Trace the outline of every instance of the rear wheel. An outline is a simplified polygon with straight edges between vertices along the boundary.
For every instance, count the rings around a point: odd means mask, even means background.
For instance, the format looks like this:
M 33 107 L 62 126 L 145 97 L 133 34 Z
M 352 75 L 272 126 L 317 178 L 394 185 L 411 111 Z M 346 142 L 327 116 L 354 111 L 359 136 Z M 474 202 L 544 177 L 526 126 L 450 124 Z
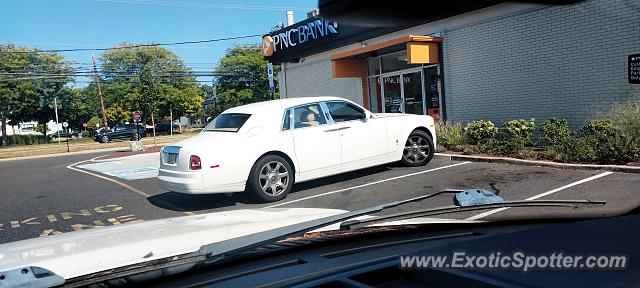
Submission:
M 139 141 L 140 139 L 141 138 L 139 133 L 135 132 L 134 134 L 133 132 L 132 139 L 134 141 Z
M 409 136 L 405 144 L 402 157 L 402 161 L 405 165 L 410 166 L 423 166 L 430 162 L 433 157 L 434 153 L 434 147 L 432 138 L 425 132 L 420 130 L 414 130 Z
M 254 194 L 255 197 L 264 202 L 272 202 L 284 199 L 291 190 L 293 183 L 293 170 L 289 162 L 281 156 L 275 155 L 268 155 L 261 158 L 254 164 L 247 183 L 250 192 Z

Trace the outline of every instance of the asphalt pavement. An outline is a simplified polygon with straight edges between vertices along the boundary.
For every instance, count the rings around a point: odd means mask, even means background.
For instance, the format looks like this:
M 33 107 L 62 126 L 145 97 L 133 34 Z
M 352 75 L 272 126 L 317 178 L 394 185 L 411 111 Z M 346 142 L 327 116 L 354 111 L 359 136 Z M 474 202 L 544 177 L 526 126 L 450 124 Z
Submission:
M 154 177 L 158 164 L 158 154 L 146 154 L 99 161 L 91 160 L 108 152 L 97 153 L 0 162 L 0 243 L 51 235 L 68 232 L 156 219 L 237 209 L 265 207 L 301 207 L 342 209 L 350 211 L 436 192 L 445 189 L 461 189 L 482 188 L 495 192 L 506 200 L 545 199 L 604 200 L 608 203 L 602 207 L 560 208 L 516 208 L 442 215 L 438 217 L 450 219 L 495 220 L 523 217 L 558 217 L 603 216 L 619 214 L 640 206 L 640 174 L 632 174 L 592 170 L 567 170 L 552 168 L 490 163 L 455 161 L 437 157 L 425 167 L 405 167 L 399 164 L 390 164 L 297 184 L 285 200 L 274 203 L 258 203 L 244 193 L 231 194 L 189 195 L 168 191 L 160 187 Z M 388 213 L 452 205 L 452 195 L 444 195 L 422 201 L 408 204 L 383 211 Z

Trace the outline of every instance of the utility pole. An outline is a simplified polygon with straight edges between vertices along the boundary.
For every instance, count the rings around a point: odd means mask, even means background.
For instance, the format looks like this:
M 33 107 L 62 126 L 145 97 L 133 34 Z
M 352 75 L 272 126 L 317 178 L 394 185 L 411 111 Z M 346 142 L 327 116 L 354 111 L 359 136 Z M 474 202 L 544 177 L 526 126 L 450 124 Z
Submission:
M 92 55 L 92 59 L 94 72 L 95 80 L 96 80 L 97 90 L 99 97 L 103 119 L 103 122 L 105 129 L 108 127 L 107 119 L 105 109 L 103 97 L 101 89 L 101 86 L 98 73 L 97 71 L 95 55 Z
M 172 105 L 170 105 L 170 126 L 169 124 L 170 128 L 170 136 L 172 136 L 173 128 L 173 120 Z
M 61 144 L 60 139 L 60 130 L 58 125 L 59 125 L 58 115 L 57 102 L 57 97 L 54 97 L 54 108 L 56 120 L 56 125 L 58 145 L 59 148 Z

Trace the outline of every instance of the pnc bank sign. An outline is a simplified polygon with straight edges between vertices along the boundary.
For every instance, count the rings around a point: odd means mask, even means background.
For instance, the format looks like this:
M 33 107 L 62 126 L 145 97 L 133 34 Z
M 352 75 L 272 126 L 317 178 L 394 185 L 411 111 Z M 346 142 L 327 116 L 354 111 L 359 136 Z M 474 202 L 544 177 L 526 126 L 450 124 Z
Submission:
M 333 22 L 321 19 L 317 19 L 297 26 L 290 26 L 289 29 L 282 32 L 277 32 L 276 34 L 263 36 L 261 46 L 262 56 L 269 57 L 278 52 L 300 45 L 334 34 L 338 34 L 337 24 Z

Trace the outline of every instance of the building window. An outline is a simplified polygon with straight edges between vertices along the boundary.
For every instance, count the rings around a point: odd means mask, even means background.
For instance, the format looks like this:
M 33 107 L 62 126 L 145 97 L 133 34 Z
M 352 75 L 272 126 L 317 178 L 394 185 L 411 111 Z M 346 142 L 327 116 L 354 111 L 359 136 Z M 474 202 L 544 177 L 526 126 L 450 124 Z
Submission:
M 390 72 L 419 67 L 422 65 L 420 64 L 407 64 L 407 51 L 401 51 L 401 52 L 385 55 L 380 57 L 382 69 L 382 73 L 388 73 Z
M 368 75 L 376 75 L 380 74 L 380 58 L 378 57 L 372 57 L 374 58 L 369 58 L 367 59 Z

